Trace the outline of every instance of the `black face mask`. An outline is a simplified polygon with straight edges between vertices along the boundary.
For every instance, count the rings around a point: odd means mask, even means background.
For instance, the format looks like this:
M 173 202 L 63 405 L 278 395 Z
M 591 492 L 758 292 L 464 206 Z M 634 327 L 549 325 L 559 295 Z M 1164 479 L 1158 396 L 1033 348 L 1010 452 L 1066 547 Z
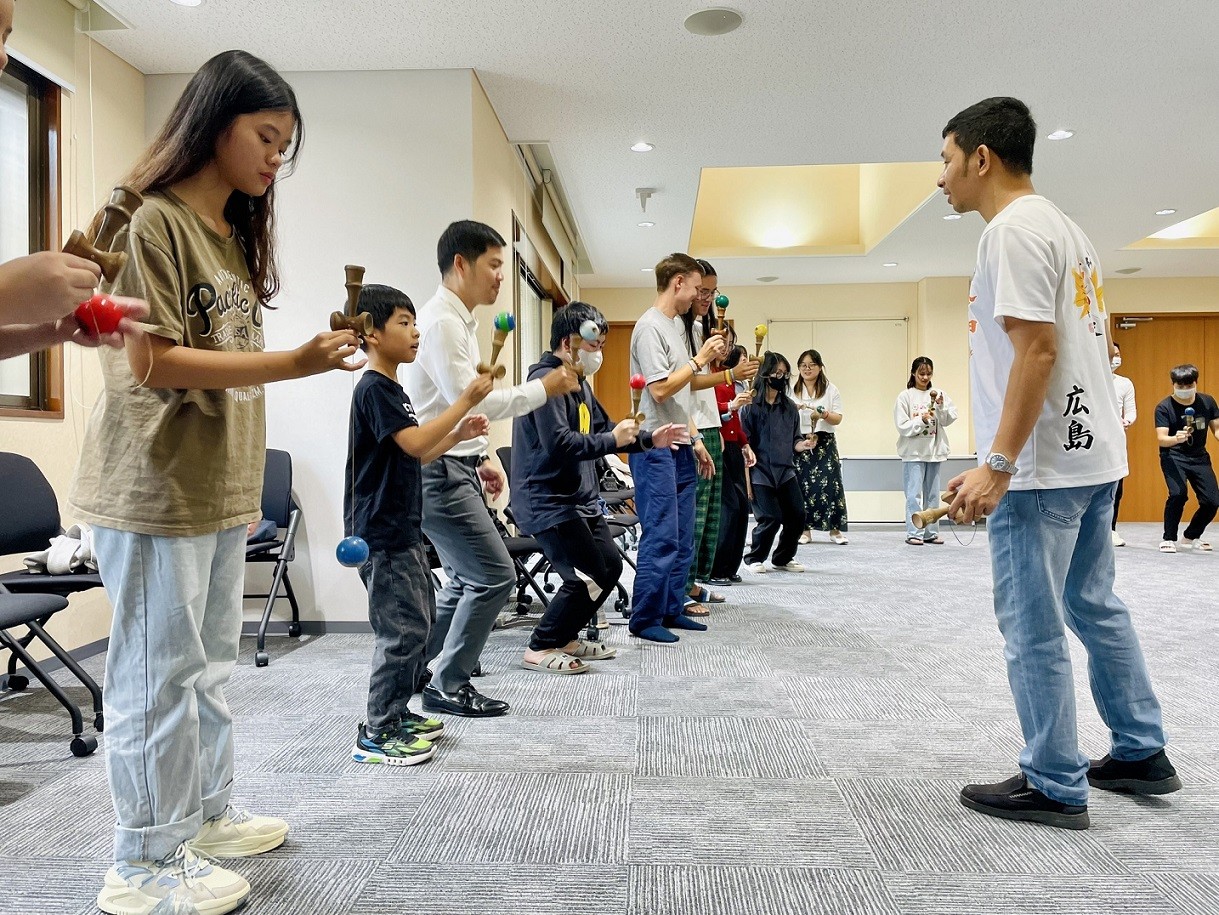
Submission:
M 771 377 L 767 379 L 770 388 L 776 391 L 781 392 L 785 391 L 787 387 L 787 379 L 785 378 Z

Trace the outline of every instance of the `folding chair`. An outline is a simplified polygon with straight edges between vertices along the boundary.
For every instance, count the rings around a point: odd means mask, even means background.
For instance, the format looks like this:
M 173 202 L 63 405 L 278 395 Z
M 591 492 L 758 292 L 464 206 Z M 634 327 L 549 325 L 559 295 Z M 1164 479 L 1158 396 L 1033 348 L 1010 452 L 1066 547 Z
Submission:
M 266 634 L 276 599 L 287 599 L 291 607 L 292 617 L 287 630 L 289 637 L 296 638 L 301 634 L 299 605 L 288 574 L 288 565 L 295 557 L 295 541 L 302 515 L 292 496 L 292 463 L 290 454 L 280 450 L 268 449 L 266 455 L 261 508 L 264 519 L 276 526 L 267 539 L 251 539 L 246 545 L 246 563 L 274 563 L 271 585 L 267 593 L 243 594 L 245 598 L 266 600 L 258 630 L 255 663 L 258 668 L 269 665 L 269 656 L 265 648 Z
M 94 728 L 100 733 L 104 727 L 101 687 L 44 628 L 50 617 L 68 606 L 68 595 L 102 586 L 98 573 L 55 575 L 24 570 L 0 575 L 0 647 L 10 650 L 5 687 L 18 692 L 28 687 L 29 679 L 15 672 L 19 661 L 37 678 L 71 715 L 73 730 L 71 749 L 74 756 L 85 757 L 97 748 L 97 738 L 83 736 L 84 726 L 80 709 L 27 649 L 34 640 L 40 641 L 89 691 L 93 700 Z M 63 533 L 56 496 L 48 481 L 34 463 L 24 456 L 0 451 L 0 477 L 5 483 L 0 489 L 0 556 L 44 550 L 51 539 Z M 28 632 L 20 637 L 9 630 L 22 625 Z

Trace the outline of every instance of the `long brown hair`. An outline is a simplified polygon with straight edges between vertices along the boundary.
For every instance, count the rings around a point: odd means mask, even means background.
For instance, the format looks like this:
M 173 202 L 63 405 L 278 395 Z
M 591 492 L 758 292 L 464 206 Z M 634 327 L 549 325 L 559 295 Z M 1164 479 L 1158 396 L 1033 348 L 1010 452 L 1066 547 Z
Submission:
M 303 141 L 303 123 L 293 88 L 270 65 L 246 51 L 234 50 L 215 55 L 193 76 L 158 135 L 121 182 L 141 193 L 162 191 L 198 173 L 213 160 L 218 140 L 238 116 L 263 111 L 290 111 L 295 119 L 295 135 L 290 154 L 284 160 L 289 173 Z M 280 282 L 275 247 L 275 183 L 261 197 L 253 197 L 235 190 L 225 206 L 224 217 L 231 224 L 243 252 L 253 288 L 261 304 L 265 305 L 279 292 Z M 90 236 L 95 236 L 102 218 L 99 210 L 90 227 Z

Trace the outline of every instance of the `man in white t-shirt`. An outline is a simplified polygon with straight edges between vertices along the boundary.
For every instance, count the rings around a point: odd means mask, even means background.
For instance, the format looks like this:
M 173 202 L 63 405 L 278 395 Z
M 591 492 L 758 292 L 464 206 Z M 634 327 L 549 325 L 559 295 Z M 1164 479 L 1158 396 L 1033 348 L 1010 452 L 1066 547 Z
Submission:
M 1120 347 L 1116 342 L 1112 342 L 1113 354 L 1111 359 L 1112 379 L 1116 403 L 1123 430 L 1127 431 L 1137 418 L 1137 409 L 1133 382 L 1128 378 L 1117 373 L 1122 363 Z M 1115 547 L 1125 546 L 1125 541 L 1116 530 L 1116 524 L 1123 492 L 1123 480 L 1119 479 L 1115 489 L 1113 518 L 1111 528 L 1111 540 Z
M 990 98 L 958 113 L 944 129 L 942 189 L 956 212 L 977 211 L 985 221 L 969 298 L 973 412 L 980 467 L 952 479 L 949 513 L 959 524 L 987 516 L 992 562 L 995 612 L 1004 639 L 1009 678 L 1026 745 L 1019 757 L 1021 773 L 1000 783 L 967 785 L 960 791 L 963 805 L 987 815 L 1075 829 L 1088 828 L 1088 787 L 1161 795 L 1182 787 L 1166 753 L 1161 713 L 1126 606 L 1114 593 L 1114 555 L 1110 532 L 1115 484 L 1127 473 L 1124 435 L 1114 402 L 1101 271 L 1095 249 L 1079 227 L 1032 188 L 1031 175 L 1036 126 L 1026 105 L 1015 98 Z M 1093 696 L 1113 739 L 1110 754 L 1092 763 L 1078 748 L 1074 685 L 1065 626 L 1073 629 L 1088 651 Z

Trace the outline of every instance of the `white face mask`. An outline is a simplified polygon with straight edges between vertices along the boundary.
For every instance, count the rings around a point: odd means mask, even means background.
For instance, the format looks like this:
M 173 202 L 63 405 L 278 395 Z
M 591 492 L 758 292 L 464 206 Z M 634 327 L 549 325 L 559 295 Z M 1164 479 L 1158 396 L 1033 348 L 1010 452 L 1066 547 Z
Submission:
M 1174 396 L 1182 400 L 1186 400 L 1192 398 L 1196 393 L 1196 387 L 1186 388 L 1180 388 L 1174 387 Z
M 583 368 L 586 376 L 592 376 L 599 370 L 603 362 L 603 353 L 600 351 L 591 351 L 580 349 L 578 352 L 578 357 Z
M 1115 370 L 1121 366 L 1122 362 L 1120 355 L 1115 355 L 1111 361 L 1111 366 Z

